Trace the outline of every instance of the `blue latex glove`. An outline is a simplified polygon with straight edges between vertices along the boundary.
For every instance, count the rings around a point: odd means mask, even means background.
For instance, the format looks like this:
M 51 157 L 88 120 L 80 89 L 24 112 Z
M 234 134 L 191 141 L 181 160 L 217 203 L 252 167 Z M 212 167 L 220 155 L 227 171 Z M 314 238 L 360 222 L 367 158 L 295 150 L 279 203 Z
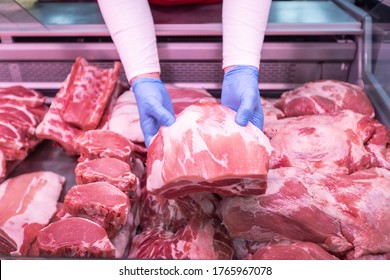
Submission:
M 230 108 L 237 112 L 235 122 L 242 126 L 246 126 L 249 121 L 262 130 L 263 129 L 264 117 L 260 97 L 260 93 L 258 87 L 258 69 L 253 66 L 238 65 L 234 67 L 226 73 L 225 73 L 222 85 L 221 104 Z
M 146 147 L 149 147 L 150 142 L 153 137 L 158 131 L 161 126 L 171 126 L 175 121 L 174 111 L 170 96 L 162 81 L 156 78 L 137 78 L 132 84 L 132 88 L 137 102 L 137 106 L 139 111 L 141 128 L 144 135 Z

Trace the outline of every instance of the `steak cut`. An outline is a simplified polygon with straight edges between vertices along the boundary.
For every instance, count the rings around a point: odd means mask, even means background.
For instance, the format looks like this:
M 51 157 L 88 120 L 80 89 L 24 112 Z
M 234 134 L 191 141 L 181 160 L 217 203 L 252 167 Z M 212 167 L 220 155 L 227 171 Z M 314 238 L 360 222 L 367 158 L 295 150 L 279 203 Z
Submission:
M 283 93 L 279 101 L 275 103 L 275 106 L 282 110 L 287 117 L 318 114 L 323 113 L 328 113 L 346 109 L 368 116 L 373 118 L 375 114 L 374 109 L 369 99 L 363 89 L 358 86 L 345 82 L 334 80 L 319 80 L 321 81 L 309 82 L 295 89 Z
M 204 219 L 194 218 L 185 226 L 175 232 L 170 231 L 166 231 L 160 228 L 153 228 L 147 229 L 134 237 L 128 258 L 133 259 L 221 259 L 232 259 L 234 254 L 229 237 L 219 221 L 212 219 Z
M 76 181 L 78 185 L 96 182 L 106 182 L 116 187 L 127 195 L 131 195 L 135 191 L 136 185 L 136 177 L 131 171 L 130 165 L 116 158 L 100 158 L 92 160 L 78 163 L 75 169 Z
M 86 217 L 102 226 L 107 232 L 109 236 L 112 236 L 126 223 L 128 214 L 130 209 L 130 200 L 124 193 L 112 185 L 104 182 L 96 182 L 87 184 L 73 186 L 66 195 L 64 201 L 64 210 L 73 215 L 74 216 Z
M 196 192 L 212 192 L 227 195 L 248 195 L 261 194 L 265 192 L 269 158 L 272 148 L 267 137 L 256 127 L 250 123 L 245 127 L 239 126 L 235 121 L 235 112 L 229 108 L 214 102 L 206 101 L 189 106 L 177 116 L 176 122 L 171 127 L 162 127 L 152 141 L 148 149 L 147 164 L 147 188 L 152 194 L 169 198 L 173 198 Z
M 277 243 L 261 246 L 257 251 L 252 254 L 247 255 L 244 259 L 251 260 L 337 260 L 338 258 L 330 254 L 322 248 L 314 243 L 310 242 L 294 242 L 290 243 Z
M 15 245 L 16 249 L 11 252 L 7 251 L 0 251 L 1 254 L 10 254 L 15 256 L 22 255 L 26 255 L 32 242 L 34 241 L 40 229 L 47 225 L 56 211 L 56 205 L 61 193 L 65 178 L 55 173 L 49 172 L 34 172 L 21 175 L 5 180 L 0 186 L 0 228 L 3 233 L 2 236 L 6 235 L 8 240 Z
M 87 219 L 76 217 L 72 217 L 56 221 L 55 221 L 38 232 L 36 244 L 40 256 L 67 257 L 79 257 L 83 258 L 92 257 L 115 258 L 115 248 L 110 241 L 104 229 L 97 224 Z

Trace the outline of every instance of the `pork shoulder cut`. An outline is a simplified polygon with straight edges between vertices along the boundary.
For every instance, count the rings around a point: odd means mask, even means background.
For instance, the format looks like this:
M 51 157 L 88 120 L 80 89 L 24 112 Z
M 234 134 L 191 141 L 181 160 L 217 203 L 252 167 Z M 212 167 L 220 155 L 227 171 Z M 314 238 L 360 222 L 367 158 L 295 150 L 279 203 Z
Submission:
M 195 192 L 212 192 L 227 195 L 242 195 L 261 194 L 265 192 L 269 158 L 272 148 L 267 137 L 256 127 L 251 123 L 244 127 L 238 125 L 235 121 L 235 112 L 229 108 L 215 102 L 201 101 L 199 103 L 189 106 L 178 115 L 175 123 L 169 127 L 162 127 L 152 141 L 148 149 L 147 164 L 147 189 L 151 194 L 172 198 Z

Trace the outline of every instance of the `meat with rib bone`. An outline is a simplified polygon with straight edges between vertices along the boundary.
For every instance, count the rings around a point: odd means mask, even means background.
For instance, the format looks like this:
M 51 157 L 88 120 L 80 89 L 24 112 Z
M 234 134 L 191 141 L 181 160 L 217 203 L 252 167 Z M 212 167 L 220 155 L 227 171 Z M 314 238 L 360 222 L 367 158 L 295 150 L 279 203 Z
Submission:
M 95 182 L 106 182 L 116 187 L 123 192 L 128 195 L 132 196 L 131 193 L 135 192 L 136 186 L 136 177 L 131 170 L 130 165 L 118 159 L 114 158 L 98 158 L 88 161 L 78 163 L 75 169 L 76 179 L 77 184 L 85 184 Z
M 91 130 L 86 132 L 76 140 L 79 148 L 80 154 L 79 162 L 82 162 L 86 160 L 90 160 L 98 158 L 116 158 L 129 164 L 131 164 L 133 157 L 133 144 L 127 139 L 121 135 L 115 132 L 107 130 Z
M 188 107 L 178 115 L 175 123 L 169 127 L 162 127 L 150 144 L 148 151 L 147 164 L 147 190 L 153 194 L 169 198 L 173 198 L 196 192 L 212 192 L 227 195 L 242 195 L 261 194 L 265 192 L 269 157 L 272 149 L 268 139 L 260 130 L 250 123 L 245 127 L 239 126 L 235 121 L 235 112 L 228 108 L 215 102 L 203 101 Z
M 161 228 L 149 228 L 134 237 L 128 258 L 145 259 L 232 259 L 234 252 L 227 234 L 225 230 L 220 224 L 220 222 L 214 219 L 203 219 L 196 216 L 186 225 L 175 232 L 165 230 Z
M 66 123 L 79 128 L 85 131 L 97 128 L 102 117 L 105 109 L 109 103 L 112 95 L 117 85 L 117 81 L 119 76 L 119 72 L 121 65 L 119 62 L 115 62 L 113 68 L 104 69 L 91 65 L 85 59 L 78 57 L 70 74 L 69 82 L 71 87 L 65 97 L 64 104 L 61 111 L 62 118 Z
M 83 134 L 83 128 L 85 130 L 98 125 L 103 115 L 105 107 L 109 102 L 109 98 L 117 96 L 117 91 L 122 90 L 120 83 L 118 81 L 118 74 L 119 64 L 115 63 L 114 68 L 108 69 L 104 69 L 90 65 L 84 58 L 77 58 L 70 72 L 64 81 L 52 102 L 49 110 L 42 121 L 38 126 L 36 132 L 37 136 L 43 139 L 50 139 L 60 144 L 64 149 L 68 155 L 79 155 L 76 139 Z M 101 100 L 103 104 L 92 106 L 91 100 L 91 95 L 94 96 L 93 100 Z M 79 94 L 84 92 L 83 89 L 88 89 L 88 94 Z M 100 88 L 105 90 L 102 93 L 96 90 Z M 76 101 L 79 106 L 74 106 Z M 90 88 L 94 90 L 89 91 Z
M 64 210 L 75 216 L 86 217 L 101 225 L 107 232 L 109 236 L 112 236 L 126 223 L 128 214 L 130 209 L 130 200 L 124 193 L 112 185 L 104 182 L 96 182 L 87 184 L 73 186 L 68 192 L 65 197 L 64 204 Z
M 390 223 L 388 216 L 390 201 L 390 171 L 382 168 L 374 168 L 359 171 L 349 175 L 326 176 L 320 173 L 310 174 L 295 168 L 281 168 L 269 171 L 267 192 L 261 196 L 224 198 L 222 201 L 220 210 L 224 224 L 232 237 L 262 242 L 272 240 L 277 236 L 294 240 L 314 242 L 337 255 L 352 255 L 355 259 L 367 254 L 376 254 L 390 252 Z
M 69 257 L 94 257 L 115 258 L 115 248 L 109 239 L 104 229 L 96 223 L 84 218 L 76 217 L 72 217 L 60 220 L 59 220 L 50 224 L 38 232 L 36 244 L 40 256 Z
M 292 117 L 296 116 L 309 115 L 334 112 L 339 110 L 348 109 L 353 111 L 373 118 L 375 114 L 374 109 L 369 99 L 363 89 L 356 85 L 345 82 L 333 80 L 320 80 L 322 81 L 309 82 L 299 87 L 284 93 L 275 105 L 283 111 L 287 117 Z
M 65 180 L 63 176 L 50 172 L 34 172 L 17 176 L 6 180 L 0 186 L 0 227 L 3 233 L 7 235 L 10 243 L 16 244 L 15 249 L 10 252 L 5 252 L 1 251 L 2 254 L 9 253 L 12 255 L 26 255 L 32 242 L 34 241 L 40 229 L 47 225 L 56 211 L 56 205 L 61 193 L 63 184 Z

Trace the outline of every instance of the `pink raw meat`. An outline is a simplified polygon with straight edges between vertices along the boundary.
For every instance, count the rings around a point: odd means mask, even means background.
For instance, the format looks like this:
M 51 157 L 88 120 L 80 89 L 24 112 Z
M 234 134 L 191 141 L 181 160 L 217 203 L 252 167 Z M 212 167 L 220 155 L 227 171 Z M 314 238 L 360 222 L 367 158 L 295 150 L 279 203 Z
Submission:
M 130 200 L 124 193 L 112 185 L 104 182 L 96 182 L 82 185 L 77 185 L 71 188 L 65 196 L 64 205 L 64 210 L 75 216 L 86 217 L 101 225 L 107 232 L 109 236 L 112 236 L 126 223 L 128 214 L 130 209 Z
M 333 112 L 345 109 L 348 109 L 353 111 L 373 118 L 375 114 L 374 109 L 369 99 L 363 89 L 355 85 L 341 81 L 331 80 L 320 80 L 322 81 L 309 82 L 298 88 L 283 93 L 279 101 L 275 103 L 275 106 L 281 109 L 287 117 L 299 116 Z
M 337 260 L 338 258 L 330 254 L 322 248 L 314 243 L 310 242 L 293 242 L 291 243 L 277 243 L 261 246 L 255 253 L 247 255 L 244 259 L 253 260 Z
M 64 101 L 64 105 L 61 111 L 62 117 L 65 122 L 69 124 L 77 127 L 85 131 L 88 130 L 95 129 L 98 125 L 117 85 L 117 83 L 121 66 L 120 62 L 115 62 L 113 68 L 103 69 L 89 64 L 85 59 L 78 57 L 73 67 L 68 81 L 70 85 Z
M 128 195 L 135 190 L 136 186 L 136 177 L 131 171 L 130 165 L 116 158 L 99 158 L 93 160 L 82 162 L 78 164 L 75 169 L 76 179 L 77 184 L 85 184 L 95 182 L 106 182 L 111 184 L 116 187 L 123 192 Z
M 140 259 L 232 259 L 234 252 L 227 234 L 218 221 L 213 219 L 205 219 L 194 218 L 185 226 L 175 232 L 170 231 L 166 231 L 160 228 L 150 228 L 135 236 L 130 249 L 129 258 Z
M 115 248 L 109 239 L 104 229 L 97 224 L 87 219 L 76 217 L 71 217 L 51 223 L 38 233 L 36 244 L 39 256 L 70 257 L 94 257 L 115 258 Z
M 14 86 L 12 87 L 0 88 L 0 104 L 9 104 L 24 105 L 28 107 L 40 107 L 44 105 L 45 97 L 40 93 L 34 90 L 28 89 L 24 87 L 20 86 Z
M 13 255 L 26 255 L 32 242 L 34 241 L 40 229 L 47 225 L 56 211 L 56 205 L 61 193 L 65 178 L 59 175 L 51 172 L 34 172 L 17 176 L 6 180 L 0 186 L 0 228 L 16 246 L 12 252 L 7 252 Z
M 192 193 L 205 191 L 229 195 L 242 195 L 261 194 L 265 192 L 269 157 L 272 149 L 268 139 L 257 127 L 250 123 L 245 127 L 239 126 L 235 121 L 235 112 L 228 108 L 217 103 L 208 101 L 202 101 L 187 108 L 178 115 L 175 123 L 169 127 L 162 127 L 149 146 L 147 161 L 147 189 L 151 194 L 172 198 Z

